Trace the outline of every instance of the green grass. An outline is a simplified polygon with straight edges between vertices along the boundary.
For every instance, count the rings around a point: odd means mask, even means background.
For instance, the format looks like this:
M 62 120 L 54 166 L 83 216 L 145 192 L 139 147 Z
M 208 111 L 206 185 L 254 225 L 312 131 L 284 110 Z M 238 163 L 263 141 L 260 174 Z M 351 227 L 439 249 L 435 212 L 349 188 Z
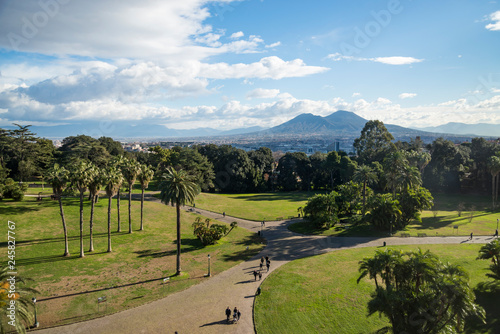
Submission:
M 472 232 L 475 235 L 493 235 L 497 226 L 497 221 L 500 217 L 500 212 L 492 210 L 489 196 L 465 195 L 448 195 L 438 194 L 434 196 L 434 209 L 423 211 L 421 217 L 422 223 L 415 221 L 411 223 L 402 231 L 395 231 L 395 235 L 398 236 L 402 233 L 408 233 L 412 236 L 418 236 L 418 234 L 425 234 L 428 236 L 439 236 L 468 235 Z M 347 224 L 347 229 L 337 226 L 328 230 L 323 230 L 317 229 L 306 222 L 299 222 L 289 227 L 292 231 L 303 234 L 330 236 L 388 236 L 388 231 L 379 231 L 373 228 L 368 224 L 362 224 L 352 227 Z M 460 202 L 464 203 L 465 209 L 461 212 L 460 217 L 457 208 Z
M 316 194 L 313 192 L 282 192 L 280 193 L 240 194 L 219 194 L 203 193 L 198 196 L 195 203 L 197 207 L 219 213 L 225 212 L 228 215 L 255 221 L 260 221 L 264 220 L 269 221 L 275 220 L 278 218 L 285 219 L 291 216 L 296 217 L 298 214 L 297 209 L 304 206 L 309 198 Z
M 389 324 L 386 318 L 375 315 L 368 317 L 366 306 L 375 283 L 366 278 L 357 285 L 358 271 L 358 262 L 365 257 L 374 256 L 375 248 L 358 248 L 360 249 L 341 250 L 322 255 L 302 259 L 291 262 L 274 271 L 262 284 L 262 294 L 255 299 L 255 321 L 257 333 L 261 334 L 276 333 L 337 333 L 341 334 L 358 333 L 371 333 Z M 466 333 L 500 333 L 500 316 L 497 301 L 500 296 L 500 290 L 490 293 L 477 289 L 478 283 L 489 280 L 485 276 L 489 262 L 476 259 L 480 245 L 465 244 L 463 245 L 423 245 L 422 249 L 429 249 L 439 256 L 441 260 L 462 265 L 471 275 L 470 285 L 476 288 L 477 301 L 487 310 L 487 325 L 482 325 L 476 321 L 471 322 Z M 414 250 L 417 246 L 394 246 L 393 249 Z
M 138 231 L 140 224 L 140 201 L 132 201 L 132 217 L 133 233 L 128 235 L 128 201 L 121 200 L 121 233 L 117 232 L 116 200 L 113 200 L 112 219 L 112 253 L 107 253 L 107 198 L 101 198 L 96 207 L 94 222 L 94 252 L 88 253 L 90 203 L 85 200 L 84 217 L 84 242 L 85 258 L 79 258 L 79 201 L 75 198 L 64 198 L 64 207 L 69 233 L 69 245 L 71 256 L 67 258 L 63 257 L 64 243 L 62 226 L 57 201 L 46 199 L 37 203 L 36 198 L 26 198 L 23 202 L 0 201 L 0 212 L 3 221 L 14 221 L 16 228 L 16 263 L 19 274 L 34 279 L 34 285 L 41 293 L 37 295 L 39 320 L 42 326 L 59 325 L 92 318 L 143 304 L 168 294 L 182 290 L 203 280 L 207 270 L 207 254 L 211 255 L 212 273 L 217 274 L 256 254 L 262 247 L 260 239 L 254 234 L 242 228 L 235 229 L 216 245 L 205 247 L 193 236 L 191 225 L 197 215 L 183 212 L 181 217 L 182 229 L 182 276 L 172 276 L 168 287 L 161 287 L 162 278 L 175 274 L 176 235 L 175 226 L 175 208 L 154 202 L 145 202 L 145 231 Z M 7 261 L 7 223 L 1 229 L 4 236 L 0 241 L 0 251 Z M 97 300 L 101 296 L 108 296 L 107 306 L 98 309 Z

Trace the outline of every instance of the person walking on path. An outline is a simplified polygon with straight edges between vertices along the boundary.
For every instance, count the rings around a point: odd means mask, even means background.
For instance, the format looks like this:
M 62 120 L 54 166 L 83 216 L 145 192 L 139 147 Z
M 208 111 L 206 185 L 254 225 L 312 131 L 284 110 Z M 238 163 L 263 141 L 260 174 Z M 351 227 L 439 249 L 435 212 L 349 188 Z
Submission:
M 267 269 L 267 272 L 269 272 L 270 266 L 270 261 L 267 261 L 266 265 Z
M 226 214 L 227 213 L 223 212 L 223 216 L 225 219 Z
M 266 256 L 265 258 L 266 262 L 270 262 L 269 256 Z
M 473 238 L 473 232 L 471 232 L 469 240 L 472 240 Z
M 231 309 L 228 307 L 230 306 L 228 306 L 225 311 L 225 313 L 227 318 L 227 322 L 229 323 L 231 314 Z
M 233 322 L 236 323 L 237 323 L 238 319 L 238 312 L 239 312 L 236 306 L 233 311 Z
M 263 268 L 263 263 L 261 260 L 260 265 L 260 270 L 264 269 Z
M 494 237 L 498 238 L 498 229 L 496 229 L 494 236 Z
M 258 274 L 256 270 L 253 271 L 254 279 L 256 280 Z
M 259 282 L 262 278 L 262 273 L 260 270 L 258 274 L 259 278 Z
M 237 320 L 239 321 L 241 317 L 241 313 L 239 309 L 237 312 Z

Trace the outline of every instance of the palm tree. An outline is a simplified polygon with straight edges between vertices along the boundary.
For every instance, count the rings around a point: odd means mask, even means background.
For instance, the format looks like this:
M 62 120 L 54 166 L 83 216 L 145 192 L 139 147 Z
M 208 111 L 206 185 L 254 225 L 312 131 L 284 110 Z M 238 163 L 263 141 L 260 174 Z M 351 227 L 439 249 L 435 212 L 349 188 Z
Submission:
M 137 161 L 133 160 L 127 160 L 123 169 L 122 170 L 124 177 L 128 184 L 129 189 L 128 200 L 128 207 L 129 229 L 129 233 L 132 233 L 132 226 L 131 211 L 132 189 L 137 177 L 141 171 L 141 166 Z
M 492 259 L 492 264 L 490 267 L 491 272 L 485 275 L 493 279 L 500 280 L 500 243 L 498 239 L 497 239 L 481 247 L 479 251 L 479 255 L 477 259 Z
M 404 165 L 400 171 L 399 177 L 397 178 L 398 182 L 400 185 L 400 189 L 405 190 L 411 189 L 415 187 L 415 188 L 419 188 L 422 183 L 421 175 L 419 171 L 416 167 L 408 166 L 410 165 Z
M 185 171 L 181 170 L 177 171 L 171 167 L 168 167 L 165 174 L 162 175 L 162 181 L 159 187 L 161 191 L 160 196 L 163 203 L 167 204 L 169 203 L 176 206 L 176 212 L 177 218 L 176 222 L 177 232 L 177 248 L 176 271 L 176 275 L 180 275 L 181 271 L 181 264 L 180 260 L 181 250 L 181 236 L 180 213 L 180 209 L 181 205 L 185 205 L 187 203 L 193 202 L 194 198 L 200 193 L 200 188 L 196 183 L 192 182 L 190 176 Z
M 140 230 L 142 231 L 144 230 L 143 225 L 143 216 L 144 194 L 144 190 L 148 188 L 149 183 L 152 179 L 154 175 L 154 171 L 151 166 L 143 165 L 141 167 L 141 171 L 138 176 L 138 179 L 140 183 L 142 192 L 141 193 L 141 221 Z
M 60 213 L 62 221 L 64 234 L 65 243 L 65 247 L 64 256 L 69 257 L 70 255 L 69 250 L 68 239 L 67 226 L 65 220 L 64 212 L 62 202 L 62 194 L 67 185 L 68 181 L 69 172 L 63 167 L 61 167 L 56 163 L 48 173 L 47 180 L 51 185 L 53 190 L 54 195 L 57 197 L 59 205 Z
M 378 177 L 374 170 L 370 167 L 366 165 L 362 165 L 358 167 L 357 167 L 355 172 L 353 176 L 355 182 L 362 183 L 363 183 L 363 194 L 362 215 L 364 216 L 366 211 L 365 206 L 366 208 L 366 190 L 367 184 L 370 184 L 377 181 Z
M 498 199 L 498 193 L 500 181 L 500 176 L 499 178 L 500 170 L 500 157 L 496 156 L 491 156 L 488 160 L 487 165 L 489 169 L 492 176 L 492 203 L 494 208 Z
M 124 168 L 126 161 L 124 157 L 122 156 L 118 156 L 120 157 L 115 157 L 111 162 L 111 166 L 117 168 L 120 173 L 123 173 Z M 121 185 L 120 185 L 117 190 L 117 232 L 121 232 L 121 224 L 120 205 L 120 189 Z
M 83 206 L 84 194 L 87 190 L 88 185 L 91 179 L 91 172 L 90 174 L 91 164 L 84 161 L 80 161 L 71 172 L 71 179 L 74 186 L 78 189 L 80 196 L 80 257 L 84 257 L 83 242 Z
M 12 278 L 9 267 L 0 268 L 0 332 L 3 333 L 9 332 L 10 333 L 13 328 L 18 333 L 26 333 L 26 328 L 32 326 L 34 322 L 33 305 L 32 299 L 29 297 L 39 292 L 37 290 L 24 286 L 26 282 L 32 280 L 19 276 L 15 276 L 15 293 L 10 292 L 12 281 L 8 279 Z M 10 313 L 8 307 L 13 299 L 15 302 L 15 317 L 13 320 L 7 317 Z M 14 320 L 14 328 L 9 324 Z
M 384 160 L 384 169 L 385 173 L 386 187 L 392 190 L 393 197 L 395 195 L 397 190 L 401 189 L 400 178 L 401 173 L 402 175 L 402 170 L 408 165 L 408 161 L 401 151 L 397 151 L 389 154 Z
M 94 251 L 93 240 L 93 227 L 94 209 L 96 200 L 104 181 L 103 179 L 102 172 L 97 166 L 92 165 L 89 171 L 90 179 L 89 178 L 88 188 L 90 193 L 91 203 L 90 226 L 90 243 L 89 252 Z
M 107 252 L 112 252 L 111 243 L 111 209 L 112 197 L 117 194 L 120 187 L 123 182 L 123 176 L 120 170 L 116 167 L 111 166 L 107 171 L 105 171 L 103 176 L 104 180 L 104 186 L 106 193 L 108 197 L 108 248 Z

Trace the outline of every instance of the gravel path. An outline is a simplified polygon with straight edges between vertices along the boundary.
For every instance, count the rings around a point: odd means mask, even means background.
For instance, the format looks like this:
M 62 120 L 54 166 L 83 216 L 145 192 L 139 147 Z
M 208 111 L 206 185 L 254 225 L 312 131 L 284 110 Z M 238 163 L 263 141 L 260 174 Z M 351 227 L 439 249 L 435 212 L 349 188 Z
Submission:
M 255 333 L 253 322 L 253 304 L 256 290 L 261 282 L 252 275 L 253 270 L 259 269 L 260 257 L 270 256 L 271 265 L 269 274 L 264 267 L 263 279 L 278 267 L 292 260 L 345 248 L 380 246 L 385 242 L 389 245 L 418 244 L 430 244 L 487 243 L 494 238 L 484 236 L 474 237 L 472 241 L 463 236 L 456 237 L 362 238 L 307 236 L 299 235 L 288 230 L 286 226 L 294 221 L 288 221 L 266 222 L 263 234 L 268 243 L 265 249 L 259 254 L 251 259 L 185 290 L 148 304 L 101 318 L 65 326 L 42 330 L 41 333 L 94 333 L 119 334 L 128 333 L 169 333 L 190 334 L 195 333 L 212 334 L 237 333 L 248 334 Z M 229 223 L 237 221 L 239 226 L 256 232 L 261 229 L 261 223 L 230 217 L 199 209 L 194 210 L 205 216 Z M 228 305 L 232 309 L 236 306 L 241 310 L 242 316 L 238 324 L 227 324 L 224 312 Z

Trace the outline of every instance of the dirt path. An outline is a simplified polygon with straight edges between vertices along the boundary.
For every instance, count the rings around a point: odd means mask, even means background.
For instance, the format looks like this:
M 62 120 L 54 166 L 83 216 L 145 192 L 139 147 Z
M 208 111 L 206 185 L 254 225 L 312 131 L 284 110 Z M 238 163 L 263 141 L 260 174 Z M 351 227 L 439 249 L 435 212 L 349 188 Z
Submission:
M 40 333 L 104 333 L 108 334 L 137 333 L 169 333 L 190 334 L 194 333 L 213 334 L 236 333 L 248 334 L 255 333 L 253 322 L 253 304 L 256 290 L 261 282 L 252 275 L 253 270 L 258 270 L 261 256 L 269 256 L 271 261 L 270 273 L 264 272 L 263 279 L 274 270 L 284 264 L 295 259 L 345 248 L 380 246 L 385 242 L 389 245 L 416 244 L 429 244 L 486 243 L 492 240 L 492 237 L 475 237 L 471 242 L 464 236 L 457 237 L 361 238 L 307 236 L 299 235 L 288 230 L 286 226 L 294 221 L 266 222 L 262 232 L 268 243 L 265 249 L 259 254 L 251 259 L 185 290 L 154 302 L 105 317 L 61 327 L 41 330 Z M 261 223 L 230 217 L 199 209 L 193 210 L 207 217 L 216 219 L 230 223 L 237 220 L 239 226 L 256 232 L 261 229 Z M 232 309 L 236 306 L 241 310 L 242 316 L 238 324 L 226 324 L 224 311 L 228 305 Z

